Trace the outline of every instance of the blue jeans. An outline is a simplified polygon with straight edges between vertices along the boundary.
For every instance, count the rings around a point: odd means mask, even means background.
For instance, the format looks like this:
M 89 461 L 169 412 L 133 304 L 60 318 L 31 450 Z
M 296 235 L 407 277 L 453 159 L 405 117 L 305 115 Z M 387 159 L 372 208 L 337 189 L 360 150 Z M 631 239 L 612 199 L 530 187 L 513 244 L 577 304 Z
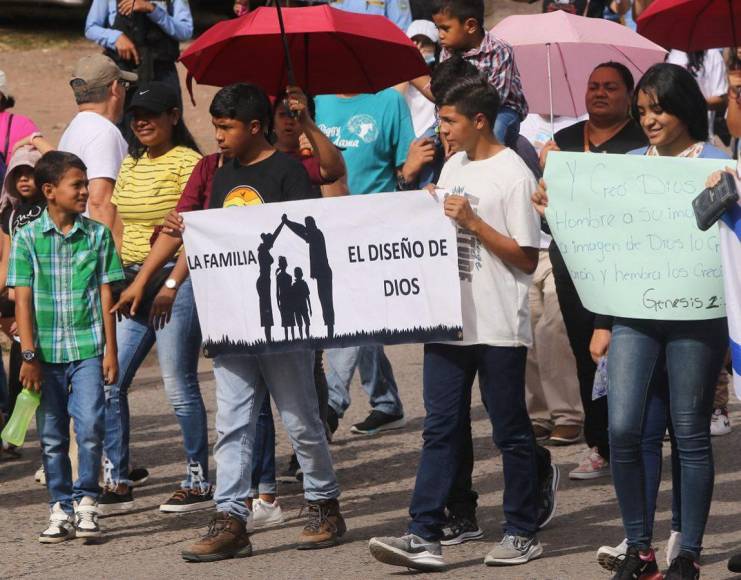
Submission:
M 679 516 L 681 520 L 682 541 L 681 549 L 699 557 L 713 490 L 714 472 L 712 449 L 709 430 L 715 386 L 727 346 L 728 331 L 725 319 L 702 321 L 660 321 L 616 319 L 611 340 L 608 369 L 609 379 L 608 404 L 612 473 L 629 545 L 645 550 L 651 546 L 655 497 L 648 499 L 645 482 L 647 475 L 643 460 L 642 441 L 646 435 L 645 417 L 650 384 L 656 368 L 664 357 L 668 375 L 670 416 L 677 447 L 680 485 Z
M 493 426 L 494 442 L 502 453 L 504 482 L 503 508 L 505 516 L 505 532 L 531 537 L 537 531 L 538 494 L 538 461 L 535 441 L 525 402 L 525 370 L 527 349 L 523 347 L 461 346 L 426 344 L 424 350 L 423 391 L 426 414 L 423 430 L 423 446 L 410 508 L 411 522 L 408 531 L 428 540 L 439 540 L 446 522 L 445 509 L 465 452 L 470 423 L 471 389 L 478 372 L 482 398 Z
M 101 463 L 102 446 L 104 431 L 104 395 L 102 359 L 97 357 L 74 362 L 60 364 L 42 363 L 43 382 L 41 402 L 36 414 L 37 427 L 41 443 L 43 464 L 45 469 L 51 507 L 58 501 L 67 513 L 73 514 L 73 501 L 79 502 L 85 495 L 97 500 L 100 491 L 98 481 Z M 73 482 L 69 451 L 70 417 L 74 420 L 76 438 L 78 446 L 78 479 Z
M 275 459 L 275 429 L 269 395 L 266 395 L 258 416 L 255 442 L 253 450 L 251 484 L 250 497 L 255 498 L 260 494 L 275 495 L 277 491 Z
M 493 130 L 495 136 L 499 142 L 509 147 L 513 148 L 518 138 L 520 126 L 520 115 L 515 111 L 507 107 L 500 107 L 498 111 Z
M 399 396 L 391 365 L 381 345 L 370 345 L 366 346 L 331 349 L 326 350 L 328 364 L 327 377 L 329 388 L 329 404 L 341 418 L 352 402 L 349 389 L 356 366 L 359 370 L 362 387 L 368 395 L 372 409 L 394 416 L 400 416 L 404 414 L 403 406 Z
M 296 351 L 294 352 L 258 355 L 222 355 L 214 358 L 217 403 L 216 426 L 218 437 L 214 450 L 217 472 L 215 499 L 218 511 L 229 513 L 245 521 L 250 516 L 245 501 L 249 496 L 258 418 L 268 392 L 276 404 L 304 475 L 305 498 L 310 502 L 337 498 L 340 494 L 323 425 L 320 418 L 314 379 L 314 351 Z
M 115 385 L 106 386 L 105 415 L 105 435 L 106 477 L 107 483 L 117 484 L 121 483 L 128 484 L 130 419 L 128 401 L 128 390 L 140 366 L 156 341 L 158 358 L 165 390 L 180 425 L 186 457 L 186 477 L 181 486 L 185 488 L 198 487 L 205 490 L 208 486 L 208 443 L 206 411 L 200 391 L 197 373 L 201 335 L 191 283 L 189 277 L 180 285 L 172 310 L 171 320 L 163 329 L 155 331 L 146 318 L 139 317 L 121 320 L 117 325 L 117 339 L 119 354 L 119 379 Z

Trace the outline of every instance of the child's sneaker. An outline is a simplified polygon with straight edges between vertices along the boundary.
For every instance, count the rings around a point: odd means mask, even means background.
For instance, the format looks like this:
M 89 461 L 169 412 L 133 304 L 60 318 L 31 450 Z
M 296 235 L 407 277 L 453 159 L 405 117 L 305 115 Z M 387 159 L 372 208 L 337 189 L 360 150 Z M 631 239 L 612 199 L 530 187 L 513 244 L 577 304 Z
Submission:
M 569 478 L 573 480 L 589 480 L 609 476 L 610 472 L 609 462 L 602 457 L 598 452 L 596 447 L 588 449 L 579 465 L 569 473 Z
M 251 521 L 247 526 L 247 531 L 251 532 L 257 529 L 263 529 L 284 524 L 285 520 L 280 506 L 276 499 L 271 503 L 258 498 L 253 500 L 252 509 L 252 516 Z
M 711 418 L 710 430 L 711 436 L 721 436 L 729 434 L 732 430 L 726 407 L 714 409 Z
M 75 538 L 75 528 L 73 524 L 72 517 L 64 511 L 60 503 L 56 502 L 51 511 L 48 528 L 41 533 L 38 539 L 40 543 L 47 544 L 51 544 L 63 542 Z
M 93 539 L 100 538 L 102 534 L 98 522 L 98 514 L 97 503 L 92 497 L 84 496 L 79 503 L 75 502 L 75 524 L 76 536 L 79 538 Z

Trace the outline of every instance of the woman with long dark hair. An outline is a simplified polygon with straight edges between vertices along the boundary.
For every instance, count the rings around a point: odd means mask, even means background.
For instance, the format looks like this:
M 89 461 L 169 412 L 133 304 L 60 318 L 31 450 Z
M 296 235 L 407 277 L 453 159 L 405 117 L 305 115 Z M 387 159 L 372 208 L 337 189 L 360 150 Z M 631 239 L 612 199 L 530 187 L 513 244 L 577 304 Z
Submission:
M 176 264 L 170 263 L 146 286 L 144 299 L 137 312 L 117 324 L 117 338 L 119 350 L 119 378 L 117 384 L 106 386 L 105 489 L 98 505 L 102 516 L 130 511 L 134 506 L 129 475 L 129 413 L 127 392 L 136 372 L 155 342 L 165 391 L 172 405 L 181 428 L 185 453 L 185 477 L 178 489 L 159 509 L 164 512 L 184 512 L 213 506 L 212 488 L 208 481 L 208 446 L 206 413 L 199 387 L 197 372 L 201 335 L 192 288 L 184 259 Z M 167 83 L 153 82 L 139 88 L 133 96 L 129 109 L 133 116 L 131 126 L 134 136 L 118 177 L 112 201 L 123 228 L 121 254 L 128 281 L 133 280 L 148 255 L 165 215 L 176 206 L 194 167 L 201 157 L 196 144 L 182 120 L 176 92 Z
M 679 554 L 671 563 L 666 580 L 699 579 L 699 558 L 713 490 L 714 474 L 710 426 L 715 385 L 728 345 L 726 318 L 692 321 L 648 320 L 615 318 L 610 348 L 608 407 L 613 479 L 620 506 L 628 544 L 628 552 L 615 576 L 619 580 L 658 574 L 651 546 L 654 515 L 646 507 L 654 498 L 646 498 L 641 448 L 645 407 L 652 375 L 657 366 L 665 365 L 668 374 L 669 410 L 677 447 L 680 487 L 678 508 L 681 521 L 681 541 Z M 728 158 L 725 154 L 706 142 L 708 135 L 707 103 L 695 80 L 686 69 L 674 64 L 659 64 L 651 67 L 637 85 L 631 110 L 649 139 L 649 146 L 634 152 L 648 156 L 711 158 Z

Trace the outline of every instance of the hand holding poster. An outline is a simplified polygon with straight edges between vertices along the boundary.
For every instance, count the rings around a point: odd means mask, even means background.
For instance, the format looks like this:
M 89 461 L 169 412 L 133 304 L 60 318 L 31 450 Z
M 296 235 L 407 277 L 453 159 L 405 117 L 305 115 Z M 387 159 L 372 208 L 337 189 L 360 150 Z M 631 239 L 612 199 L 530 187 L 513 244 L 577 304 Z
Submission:
M 374 343 L 425 342 L 435 340 L 456 340 L 461 332 L 461 304 L 457 257 L 456 229 L 443 212 L 440 202 L 424 191 L 320 199 L 184 213 L 185 225 L 184 239 L 207 356 L 231 352 L 263 353 L 302 348 L 322 348 Z
M 549 205 L 545 216 L 585 307 L 595 313 L 640 319 L 694 320 L 725 317 L 722 271 L 717 227 L 704 232 L 697 228 L 691 202 L 703 189 L 708 175 L 729 162 L 721 160 L 555 152 L 549 155 L 544 179 L 548 187 Z

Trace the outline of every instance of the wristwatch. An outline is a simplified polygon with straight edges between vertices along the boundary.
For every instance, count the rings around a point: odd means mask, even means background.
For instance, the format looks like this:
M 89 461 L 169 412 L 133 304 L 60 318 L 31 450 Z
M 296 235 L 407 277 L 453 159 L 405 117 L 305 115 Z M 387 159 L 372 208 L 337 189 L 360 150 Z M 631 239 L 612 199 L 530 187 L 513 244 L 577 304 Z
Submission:
M 178 285 L 177 281 L 173 278 L 169 278 L 165 281 L 164 286 L 167 288 L 173 290 L 177 289 Z
M 28 362 L 33 362 L 36 358 L 36 352 L 32 350 L 23 350 L 21 354 L 22 356 L 23 361 Z

